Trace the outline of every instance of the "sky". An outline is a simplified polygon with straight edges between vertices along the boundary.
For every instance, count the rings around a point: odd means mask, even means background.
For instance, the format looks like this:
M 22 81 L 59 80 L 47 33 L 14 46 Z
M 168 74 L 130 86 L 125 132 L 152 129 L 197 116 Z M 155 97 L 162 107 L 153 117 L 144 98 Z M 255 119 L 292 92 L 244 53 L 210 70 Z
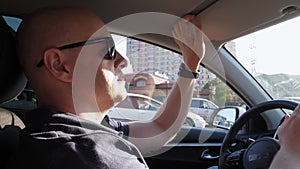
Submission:
M 263 30 L 258 32 L 254 34 L 248 35 L 242 38 L 235 40 L 236 44 L 236 50 L 237 58 L 250 69 L 252 63 L 254 66 L 257 73 L 275 74 L 278 73 L 296 74 L 300 74 L 300 22 L 300 16 L 283 24 L 274 26 L 268 29 Z

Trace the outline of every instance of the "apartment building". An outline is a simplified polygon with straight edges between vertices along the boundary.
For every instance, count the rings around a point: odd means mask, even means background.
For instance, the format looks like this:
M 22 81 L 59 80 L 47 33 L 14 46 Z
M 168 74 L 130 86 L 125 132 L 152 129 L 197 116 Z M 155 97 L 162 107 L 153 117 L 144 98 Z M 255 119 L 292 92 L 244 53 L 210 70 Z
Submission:
M 171 82 L 175 81 L 177 77 L 177 73 L 179 69 L 179 66 L 182 61 L 182 57 L 180 54 L 149 44 L 135 39 L 127 38 L 127 56 L 132 64 L 132 69 L 134 73 L 145 72 L 152 74 L 160 74 L 164 76 Z M 200 66 L 200 76 L 196 83 L 199 88 L 204 86 L 208 81 L 212 80 L 215 76 L 206 69 Z

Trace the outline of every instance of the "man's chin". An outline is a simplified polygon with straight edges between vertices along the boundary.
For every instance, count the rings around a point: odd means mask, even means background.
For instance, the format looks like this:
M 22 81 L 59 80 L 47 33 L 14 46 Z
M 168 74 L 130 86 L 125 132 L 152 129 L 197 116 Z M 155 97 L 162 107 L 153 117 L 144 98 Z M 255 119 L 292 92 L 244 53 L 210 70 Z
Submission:
M 127 92 L 126 89 L 121 90 L 123 89 L 118 90 L 117 92 L 114 96 L 114 103 L 118 104 L 119 103 L 123 101 L 127 96 Z
M 116 97 L 114 101 L 114 106 L 116 106 L 120 103 L 126 98 L 123 97 Z

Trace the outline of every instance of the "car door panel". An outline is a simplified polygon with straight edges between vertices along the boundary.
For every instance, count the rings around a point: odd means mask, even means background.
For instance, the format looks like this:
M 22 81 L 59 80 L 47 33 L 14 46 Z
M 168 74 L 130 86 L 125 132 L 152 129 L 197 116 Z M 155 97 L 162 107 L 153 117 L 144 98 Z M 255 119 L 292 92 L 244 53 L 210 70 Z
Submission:
M 228 130 L 226 130 L 215 128 L 193 128 L 183 127 L 177 135 L 172 142 L 163 147 L 162 153 L 154 156 L 147 157 L 145 158 L 147 163 L 151 169 L 164 169 L 168 168 L 177 169 L 206 169 L 212 166 L 217 166 L 219 158 L 218 158 L 221 146 L 224 138 Z M 237 135 L 237 140 L 241 140 L 244 138 L 258 139 L 258 138 L 267 136 L 271 137 L 275 134 L 275 130 L 267 130 L 263 131 L 260 131 L 248 133 L 241 133 Z
M 146 158 L 147 163 L 151 169 L 163 169 L 167 168 L 178 169 L 196 169 L 207 168 L 218 164 L 218 155 L 220 150 L 221 144 L 216 143 L 210 144 L 186 144 L 182 143 L 184 144 L 179 144 L 174 147 L 168 151 L 159 155 L 151 157 Z M 208 154 L 212 156 L 211 160 L 204 155 L 210 156 Z
M 183 127 L 177 135 L 172 142 L 165 146 L 160 151 L 165 152 L 160 154 L 153 156 L 145 158 L 148 164 L 151 169 L 161 169 L 165 168 L 180 169 L 194 169 L 209 168 L 207 167 L 218 165 L 218 157 L 222 143 L 224 137 L 227 131 L 214 128 L 202 128 L 204 129 L 197 128 L 193 128 Z M 204 140 L 202 139 L 207 138 Z

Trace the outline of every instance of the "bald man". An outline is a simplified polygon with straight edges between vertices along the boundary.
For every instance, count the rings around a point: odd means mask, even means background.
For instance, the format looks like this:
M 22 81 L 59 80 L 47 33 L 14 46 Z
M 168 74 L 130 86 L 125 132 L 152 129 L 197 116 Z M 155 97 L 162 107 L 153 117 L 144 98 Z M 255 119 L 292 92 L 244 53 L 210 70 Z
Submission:
M 200 23 L 191 15 L 186 16 L 184 20 L 179 21 L 174 27 L 173 33 L 176 38 L 176 42 L 182 51 L 185 63 L 181 67 L 178 79 L 166 101 L 155 117 L 151 121 L 141 122 L 123 123 L 109 119 L 106 115 L 108 111 L 126 97 L 122 69 L 127 66 L 127 60 L 114 49 L 114 44 L 110 34 L 105 28 L 104 24 L 98 16 L 82 8 L 67 7 L 65 8 L 54 8 L 42 9 L 31 14 L 24 19 L 17 33 L 17 46 L 19 59 L 30 84 L 35 91 L 39 102 L 39 108 L 26 114 L 25 128 L 22 132 L 21 137 L 22 144 L 15 158 L 11 168 L 68 168 L 147 168 L 140 151 L 144 153 L 158 149 L 170 140 L 180 128 L 184 121 L 187 114 L 190 102 L 199 64 L 204 54 L 204 46 L 201 32 L 194 31 L 194 37 L 201 37 L 189 40 L 185 38 L 190 36 L 190 25 L 200 27 Z M 105 116 L 106 127 L 99 124 Z M 123 133 L 128 141 L 119 136 Z M 196 52 L 190 49 L 197 47 Z

